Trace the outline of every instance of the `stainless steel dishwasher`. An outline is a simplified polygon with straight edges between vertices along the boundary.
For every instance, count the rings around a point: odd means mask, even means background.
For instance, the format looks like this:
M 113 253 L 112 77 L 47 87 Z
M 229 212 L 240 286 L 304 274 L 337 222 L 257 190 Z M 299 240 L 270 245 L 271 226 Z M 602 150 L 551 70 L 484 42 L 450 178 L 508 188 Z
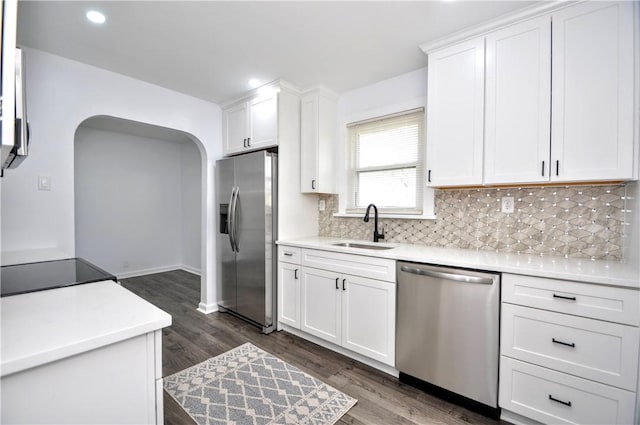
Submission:
M 474 271 L 405 262 L 397 262 L 397 292 L 396 367 L 400 372 L 400 380 L 465 405 L 477 411 L 493 416 L 499 413 L 497 404 L 498 390 L 500 274 Z

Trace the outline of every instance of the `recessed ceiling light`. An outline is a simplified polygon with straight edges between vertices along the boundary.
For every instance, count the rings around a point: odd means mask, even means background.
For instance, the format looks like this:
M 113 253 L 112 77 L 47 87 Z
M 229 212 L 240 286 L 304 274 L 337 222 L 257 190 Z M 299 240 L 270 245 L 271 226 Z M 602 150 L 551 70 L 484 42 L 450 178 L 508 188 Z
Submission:
M 97 24 L 101 24 L 105 23 L 106 19 L 105 15 L 99 11 L 91 10 L 86 13 L 86 15 L 87 19 L 92 22 Z
M 251 88 L 255 88 L 260 86 L 261 84 L 261 83 L 258 79 L 254 78 L 251 78 L 248 82 L 248 83 Z

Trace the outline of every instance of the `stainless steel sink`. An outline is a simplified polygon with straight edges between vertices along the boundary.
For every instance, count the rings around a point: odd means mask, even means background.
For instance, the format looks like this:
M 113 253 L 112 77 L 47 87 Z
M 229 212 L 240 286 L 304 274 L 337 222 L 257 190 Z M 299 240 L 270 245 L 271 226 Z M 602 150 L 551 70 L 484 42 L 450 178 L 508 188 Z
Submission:
M 364 249 L 375 250 L 386 250 L 395 248 L 396 247 L 385 246 L 373 245 L 356 243 L 348 242 L 343 242 L 339 243 L 334 243 L 330 245 L 336 246 L 352 248 Z

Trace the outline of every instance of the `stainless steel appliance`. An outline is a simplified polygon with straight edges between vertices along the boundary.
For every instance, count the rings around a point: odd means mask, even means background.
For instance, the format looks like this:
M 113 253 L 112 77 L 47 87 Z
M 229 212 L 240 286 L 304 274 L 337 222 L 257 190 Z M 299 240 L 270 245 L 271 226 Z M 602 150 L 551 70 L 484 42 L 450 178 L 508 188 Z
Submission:
M 404 262 L 397 262 L 397 319 L 396 342 L 396 367 L 400 372 L 400 380 L 462 403 L 471 408 L 493 416 L 498 415 L 499 313 L 500 274 L 466 270 Z
M 277 200 L 277 154 L 265 151 L 259 151 L 217 161 L 217 195 L 218 215 L 217 238 L 218 265 L 220 272 L 217 286 L 218 304 L 222 311 L 233 313 L 262 328 L 264 333 L 269 333 L 275 329 L 276 321 L 276 272 L 274 260 L 277 216 L 276 210 Z
M 16 47 L 15 52 L 15 124 L 9 119 L 8 121 L 2 118 L 2 102 L 0 99 L 0 127 L 4 121 L 6 125 L 15 125 L 14 137 L 12 141 L 8 140 L 2 143 L 3 149 L 2 159 L 3 161 L 0 168 L 0 173 L 3 173 L 6 168 L 16 168 L 25 159 L 28 154 L 30 139 L 30 128 L 28 123 L 26 105 L 25 80 L 24 75 L 23 54 L 22 49 Z M 4 105 L 5 109 L 11 105 Z M 12 146 L 7 145 L 8 142 Z

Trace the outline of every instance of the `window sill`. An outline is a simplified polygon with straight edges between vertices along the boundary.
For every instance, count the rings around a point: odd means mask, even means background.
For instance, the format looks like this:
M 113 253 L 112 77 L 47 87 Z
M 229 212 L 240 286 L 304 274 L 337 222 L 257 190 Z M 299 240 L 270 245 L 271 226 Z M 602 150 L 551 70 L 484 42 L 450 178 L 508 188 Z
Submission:
M 379 218 L 382 219 L 388 218 L 397 219 L 420 220 L 435 220 L 437 215 L 422 215 L 400 214 L 395 214 L 391 213 L 387 214 L 383 213 L 379 213 Z M 334 213 L 332 217 L 351 218 L 363 218 L 365 214 L 345 213 Z

